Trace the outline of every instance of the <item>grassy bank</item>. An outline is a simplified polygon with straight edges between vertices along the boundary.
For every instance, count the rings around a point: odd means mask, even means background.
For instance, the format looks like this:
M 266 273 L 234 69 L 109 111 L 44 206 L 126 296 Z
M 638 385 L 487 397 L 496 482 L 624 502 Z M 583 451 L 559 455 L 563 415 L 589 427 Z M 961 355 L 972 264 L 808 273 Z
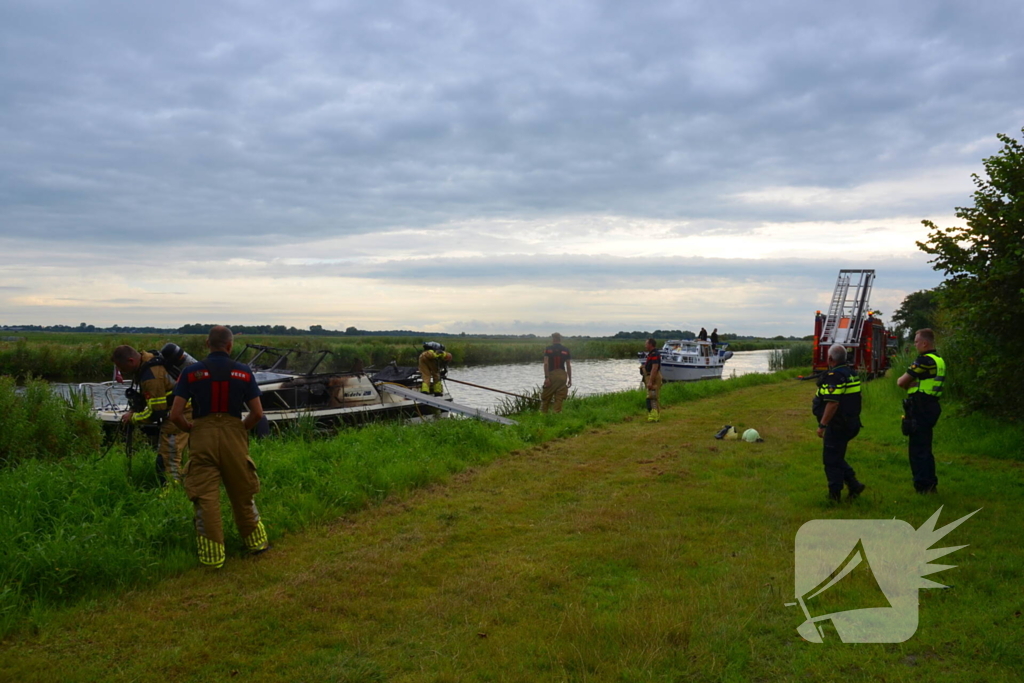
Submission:
M 160 497 L 152 467 L 153 455 L 144 450 L 136 454 L 132 480 L 126 480 L 124 454 L 116 448 L 97 462 L 95 449 L 58 462 L 34 460 L 0 473 L 0 630 L 14 628 L 27 614 L 178 573 L 192 566 L 191 505 L 180 495 Z M 319 440 L 290 435 L 254 443 L 252 451 L 265 485 L 259 502 L 272 538 L 320 524 L 393 495 L 445 479 L 452 473 L 488 462 L 510 452 L 617 421 L 643 410 L 640 392 L 627 392 L 569 401 L 561 418 L 529 413 L 522 415 L 518 427 L 505 428 L 468 420 L 446 420 L 413 428 L 392 423 L 345 431 L 332 438 Z M 714 394 L 781 380 L 768 375 L 750 375 L 729 381 L 667 386 L 665 400 L 671 405 Z M 229 537 L 229 546 L 237 553 L 242 547 L 238 538 Z
M 775 681 L 780 680 L 1013 681 L 1024 667 L 1020 585 L 1024 556 L 1019 540 L 1021 432 L 1006 425 L 981 425 L 948 409 L 936 437 L 941 493 L 924 497 L 912 494 L 903 440 L 898 435 L 898 399 L 889 379 L 865 387 L 865 430 L 850 448 L 850 460 L 870 489 L 852 505 L 826 506 L 818 440 L 809 413 L 810 383 L 772 382 L 742 388 L 729 382 L 679 386 L 674 402 L 706 392 L 707 399 L 667 410 L 659 426 L 635 419 L 613 425 L 623 411 L 637 417 L 636 395 L 577 402 L 561 417 L 528 416 L 518 430 L 452 422 L 435 431 L 371 429 L 352 434 L 369 442 L 263 444 L 255 455 L 265 471 L 264 511 L 278 536 L 274 552 L 254 562 L 232 558 L 220 574 L 189 569 L 157 586 L 67 609 L 29 615 L 38 632 L 9 636 L 0 650 L 0 678 L 12 680 L 105 680 L 484 681 Z M 957 567 L 932 577 L 952 590 L 921 590 L 918 632 L 906 643 L 874 645 L 808 644 L 794 632 L 803 617 L 784 604 L 793 601 L 793 543 L 796 530 L 809 519 L 903 519 L 918 528 L 941 504 L 943 524 L 981 507 L 982 511 L 938 545 L 968 547 L 941 561 Z M 377 474 L 361 480 L 364 500 L 387 500 L 332 524 L 313 505 L 333 490 L 334 459 L 354 459 Z M 765 443 L 719 442 L 710 437 L 724 422 L 759 428 Z M 428 466 L 447 486 L 411 488 L 434 478 L 406 484 L 409 458 Z M 309 533 L 280 537 L 282 519 L 307 509 Z M 306 501 L 293 501 L 297 484 L 326 487 Z M 466 464 L 474 469 L 452 479 L 445 474 Z M 320 475 L 308 480 L 300 473 L 311 468 Z

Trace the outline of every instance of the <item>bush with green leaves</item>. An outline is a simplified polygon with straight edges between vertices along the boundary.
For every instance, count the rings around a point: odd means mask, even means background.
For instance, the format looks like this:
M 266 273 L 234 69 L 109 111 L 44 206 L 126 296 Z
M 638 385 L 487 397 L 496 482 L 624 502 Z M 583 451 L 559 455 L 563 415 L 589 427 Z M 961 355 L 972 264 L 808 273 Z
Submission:
M 959 378 L 959 398 L 972 408 L 996 412 L 1019 420 L 1024 411 L 1024 394 L 1016 389 L 1021 380 L 1012 380 L 1012 364 L 1024 354 L 1024 336 L 1020 332 L 1024 314 L 1024 143 L 1000 133 L 1003 146 L 999 153 L 983 161 L 987 178 L 972 175 L 976 188 L 973 207 L 957 207 L 956 214 L 966 225 L 940 228 L 930 221 L 922 221 L 930 230 L 928 240 L 916 244 L 932 257 L 933 268 L 944 272 L 947 278 L 939 292 L 946 335 L 939 348 Z

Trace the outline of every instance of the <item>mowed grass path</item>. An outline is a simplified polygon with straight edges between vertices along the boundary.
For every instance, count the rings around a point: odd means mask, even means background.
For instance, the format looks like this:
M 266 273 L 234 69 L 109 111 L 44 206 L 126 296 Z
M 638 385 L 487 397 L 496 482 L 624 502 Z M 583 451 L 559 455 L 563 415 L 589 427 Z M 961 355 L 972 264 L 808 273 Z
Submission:
M 0 679 L 23 681 L 229 681 L 589 681 L 788 680 L 981 681 L 1019 680 L 1024 667 L 1021 488 L 1024 464 L 939 452 L 940 495 L 913 495 L 904 451 L 866 431 L 851 447 L 850 460 L 870 489 L 853 505 L 827 506 L 819 446 L 808 411 L 809 383 L 788 382 L 744 390 L 671 408 L 658 426 L 636 419 L 523 451 L 325 527 L 284 538 L 262 559 L 231 561 L 217 574 L 196 570 L 105 602 L 64 610 L 37 633 L 9 637 L 0 648 Z M 938 545 L 971 545 L 938 562 L 959 566 L 931 578 L 955 588 L 921 591 L 920 628 L 911 641 L 890 645 L 809 644 L 794 632 L 803 617 L 793 606 L 793 538 L 803 522 L 821 518 L 902 519 L 919 526 L 942 504 L 940 526 L 980 507 L 984 509 Z M 759 428 L 765 443 L 717 442 L 711 436 L 726 422 Z

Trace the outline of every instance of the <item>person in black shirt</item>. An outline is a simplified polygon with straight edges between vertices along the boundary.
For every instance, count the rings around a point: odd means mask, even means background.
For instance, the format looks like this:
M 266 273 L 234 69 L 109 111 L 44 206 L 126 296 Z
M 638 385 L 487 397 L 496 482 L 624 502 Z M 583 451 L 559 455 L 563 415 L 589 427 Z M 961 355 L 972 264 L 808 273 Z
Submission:
M 562 338 L 559 333 L 553 333 L 552 338 L 552 344 L 547 347 L 544 352 L 544 381 L 541 400 L 541 412 L 546 413 L 553 403 L 553 413 L 561 413 L 562 405 L 568 394 L 568 390 L 572 383 L 571 355 L 569 349 L 561 344 Z
M 231 503 L 235 520 L 246 547 L 252 553 L 259 553 L 269 548 L 266 532 L 252 497 L 261 489 L 255 465 L 249 456 L 248 433 L 263 417 L 260 390 L 250 367 L 229 357 L 234 342 L 231 330 L 223 325 L 211 328 L 206 344 L 210 351 L 207 358 L 184 369 L 175 387 L 170 419 L 184 431 L 190 433 L 190 457 L 185 469 L 184 484 L 186 494 L 194 506 L 200 564 L 219 569 L 225 562 L 225 549 L 220 508 L 220 485 L 222 481 Z M 192 404 L 194 419 L 190 422 L 183 412 L 189 399 Z M 248 412 L 243 421 L 242 414 L 246 408 Z
M 823 463 L 829 490 L 829 499 L 840 502 L 844 484 L 849 488 L 849 499 L 855 498 L 867 487 L 857 480 L 854 469 L 846 462 L 845 457 L 848 443 L 859 434 L 861 426 L 860 417 L 862 400 L 860 380 L 855 373 L 847 364 L 847 351 L 841 344 L 834 344 L 829 348 L 828 355 L 829 370 L 819 379 L 818 388 L 811 411 L 818 419 L 817 436 L 823 439 Z
M 713 349 L 717 349 L 719 341 L 719 336 L 716 328 L 714 328 L 710 336 L 710 339 Z
M 702 341 L 707 341 L 708 337 L 708 333 L 703 326 L 697 336 L 697 340 Z

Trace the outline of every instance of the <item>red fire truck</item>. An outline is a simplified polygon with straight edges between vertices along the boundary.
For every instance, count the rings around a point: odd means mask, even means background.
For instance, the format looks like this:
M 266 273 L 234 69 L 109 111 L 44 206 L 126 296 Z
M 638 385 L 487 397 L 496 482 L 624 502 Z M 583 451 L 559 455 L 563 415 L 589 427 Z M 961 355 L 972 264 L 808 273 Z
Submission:
M 816 312 L 814 334 L 813 359 L 813 371 L 818 373 L 828 369 L 828 348 L 837 342 L 847 348 L 849 365 L 860 375 L 868 379 L 884 375 L 889 368 L 891 356 L 896 347 L 897 340 L 868 306 L 869 297 L 875 275 L 875 270 L 840 270 L 832 300 L 827 313 Z

